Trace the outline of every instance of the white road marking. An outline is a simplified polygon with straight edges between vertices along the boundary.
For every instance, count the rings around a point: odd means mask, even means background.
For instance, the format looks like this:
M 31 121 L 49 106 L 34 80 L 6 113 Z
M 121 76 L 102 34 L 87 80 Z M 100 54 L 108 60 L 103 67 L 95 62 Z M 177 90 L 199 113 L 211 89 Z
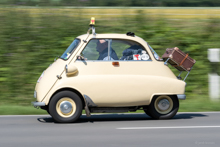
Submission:
M 220 113 L 220 111 L 211 111 L 209 112 L 179 112 L 176 114 L 185 114 L 198 113 L 196 114 L 200 113 L 198 114 L 205 113 Z
M 188 129 L 203 128 L 220 128 L 220 126 L 177 126 L 173 127 L 134 127 L 120 128 L 116 128 L 118 129 L 129 130 L 133 130 L 138 129 L 136 130 L 141 129 Z
M 46 115 L 0 115 L 0 119 L 2 117 L 52 117 L 49 115 L 44 114 Z

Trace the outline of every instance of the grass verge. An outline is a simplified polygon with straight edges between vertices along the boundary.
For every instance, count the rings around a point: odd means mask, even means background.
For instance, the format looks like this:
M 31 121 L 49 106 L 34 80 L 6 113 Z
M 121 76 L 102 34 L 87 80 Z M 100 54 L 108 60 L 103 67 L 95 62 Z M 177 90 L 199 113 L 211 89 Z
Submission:
M 47 112 L 43 110 L 34 108 L 33 106 L 22 106 L 16 105 L 18 106 L 14 105 L 0 105 L 0 115 L 30 115 L 43 114 L 47 114 Z
M 194 112 L 215 111 L 220 111 L 220 100 L 212 100 L 207 96 L 201 96 L 203 95 L 199 96 L 198 95 L 196 96 L 192 96 L 190 97 L 185 100 L 180 100 L 180 105 L 179 112 Z

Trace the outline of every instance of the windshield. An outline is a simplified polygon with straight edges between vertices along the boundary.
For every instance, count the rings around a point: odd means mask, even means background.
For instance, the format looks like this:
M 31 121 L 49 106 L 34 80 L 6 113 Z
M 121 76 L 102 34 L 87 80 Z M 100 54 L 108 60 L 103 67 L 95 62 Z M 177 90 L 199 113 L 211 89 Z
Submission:
M 68 59 L 73 52 L 77 47 L 80 42 L 80 40 L 79 39 L 75 39 L 71 44 L 62 55 L 60 58 L 66 60 Z
M 151 46 L 147 43 L 150 49 L 154 56 L 156 60 L 161 61 L 162 60 L 154 50 Z

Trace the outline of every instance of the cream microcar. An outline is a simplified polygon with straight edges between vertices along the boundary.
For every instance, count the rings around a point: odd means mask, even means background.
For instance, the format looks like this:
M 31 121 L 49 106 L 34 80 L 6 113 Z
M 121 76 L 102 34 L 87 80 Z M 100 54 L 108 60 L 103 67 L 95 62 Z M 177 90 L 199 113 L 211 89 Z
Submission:
M 146 114 L 155 119 L 165 119 L 172 118 L 177 113 L 179 106 L 179 99 L 185 99 L 185 82 L 177 78 L 167 65 L 160 58 L 150 45 L 143 39 L 130 32 L 126 34 L 96 34 L 93 23 L 87 33 L 87 34 L 79 36 L 74 40 L 61 57 L 52 63 L 42 74 L 38 80 L 35 89 L 34 95 L 36 101 L 32 102 L 34 106 L 46 110 L 53 118 L 57 122 L 75 122 L 81 116 L 83 108 L 89 117 L 91 113 L 109 113 L 126 112 L 139 110 L 143 110 Z M 102 45 L 102 49 L 98 48 Z M 90 34 L 90 29 L 93 32 Z

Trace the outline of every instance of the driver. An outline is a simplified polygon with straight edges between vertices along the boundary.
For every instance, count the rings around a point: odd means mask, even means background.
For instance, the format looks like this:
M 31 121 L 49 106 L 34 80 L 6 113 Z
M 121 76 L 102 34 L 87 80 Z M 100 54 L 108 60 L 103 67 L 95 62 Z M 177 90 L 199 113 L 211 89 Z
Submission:
M 102 40 L 98 40 L 97 42 L 97 46 L 96 49 L 99 53 L 99 58 L 96 60 L 108 60 L 108 42 L 103 39 Z M 118 60 L 117 54 L 115 52 L 111 47 L 110 49 L 110 60 Z

